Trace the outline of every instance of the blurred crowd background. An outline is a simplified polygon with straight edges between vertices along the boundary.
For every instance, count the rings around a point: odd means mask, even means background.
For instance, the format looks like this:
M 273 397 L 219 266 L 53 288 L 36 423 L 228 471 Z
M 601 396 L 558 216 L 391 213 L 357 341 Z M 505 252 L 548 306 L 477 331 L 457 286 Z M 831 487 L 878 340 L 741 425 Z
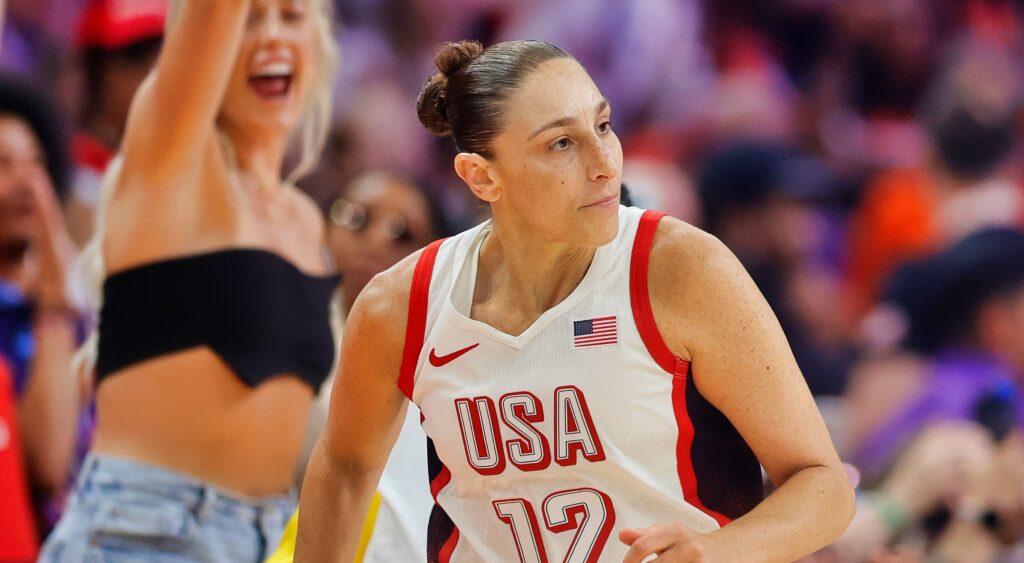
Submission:
M 485 43 L 530 37 L 554 42 L 581 60 L 613 106 L 613 124 L 625 151 L 624 181 L 636 206 L 665 210 L 718 236 L 739 256 L 776 312 L 858 489 L 860 511 L 844 539 L 814 557 L 826 561 L 1024 561 L 1024 394 L 1024 1 L 995 0 L 337 0 L 336 15 L 342 63 L 335 90 L 333 127 L 320 166 L 299 184 L 323 207 L 346 306 L 372 276 L 431 240 L 480 222 L 486 214 L 452 172 L 453 145 L 430 136 L 418 123 L 413 105 L 441 42 L 469 37 Z M 0 50 L 0 521 L 0 561 L 25 557 L 53 525 L 90 433 L 89 378 L 69 368 L 70 347 L 40 342 L 39 288 L 56 280 L 75 289 L 74 255 L 91 233 L 101 173 L 116 150 L 132 94 L 159 54 L 165 7 L 161 0 L 7 0 Z M 66 312 L 76 319 L 75 339 L 81 339 L 93 313 L 82 298 Z M 82 390 L 67 408 L 69 387 Z

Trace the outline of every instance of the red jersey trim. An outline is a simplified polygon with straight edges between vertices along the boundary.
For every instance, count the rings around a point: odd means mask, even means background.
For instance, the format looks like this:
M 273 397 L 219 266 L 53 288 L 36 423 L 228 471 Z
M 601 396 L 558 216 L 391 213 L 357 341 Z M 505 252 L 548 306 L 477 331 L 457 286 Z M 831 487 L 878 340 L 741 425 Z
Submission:
M 673 375 L 672 403 L 678 429 L 678 435 L 676 448 L 677 470 L 684 499 L 702 512 L 712 517 L 721 527 L 732 521 L 729 517 L 706 507 L 699 498 L 697 477 L 695 471 L 691 454 L 695 431 L 694 427 L 688 413 L 686 397 L 689 364 L 681 359 L 676 359 L 677 370 Z
M 642 215 L 633 245 L 630 269 L 630 295 L 634 320 L 642 340 L 652 357 L 667 373 L 675 374 L 677 359 L 664 341 L 655 323 L 648 290 L 648 277 L 650 253 L 657 227 L 665 213 L 648 210 Z
M 451 535 L 441 548 L 439 553 L 438 560 L 439 563 L 449 563 L 458 543 L 460 535 L 459 529 L 455 527 Z
M 441 239 L 433 242 L 425 248 L 418 259 L 414 272 L 411 288 L 403 355 L 397 386 L 408 399 L 412 400 L 415 381 L 415 373 L 419 357 L 424 343 L 430 285 L 437 254 L 441 244 L 447 239 Z
M 437 504 L 437 495 L 446 487 L 447 487 L 451 480 L 451 475 L 450 471 L 446 466 L 442 466 L 442 469 L 437 476 L 430 484 L 430 491 L 433 499 Z
M 648 210 L 642 215 L 632 250 L 630 270 L 630 296 L 634 320 L 643 342 L 652 357 L 660 367 L 673 376 L 672 403 L 678 429 L 676 453 L 678 475 L 685 500 L 714 519 L 721 527 L 731 522 L 730 518 L 706 507 L 699 499 L 697 479 L 694 469 L 691 453 L 695 430 L 687 409 L 686 390 L 690 367 L 689 362 L 674 355 L 665 342 L 656 325 L 650 301 L 648 281 L 650 254 L 658 224 L 665 214 L 661 212 Z

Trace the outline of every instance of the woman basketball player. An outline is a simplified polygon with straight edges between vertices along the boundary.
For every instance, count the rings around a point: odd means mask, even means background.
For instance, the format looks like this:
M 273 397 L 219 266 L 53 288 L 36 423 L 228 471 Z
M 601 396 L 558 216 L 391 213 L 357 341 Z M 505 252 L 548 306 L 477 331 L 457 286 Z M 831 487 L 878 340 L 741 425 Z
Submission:
M 109 178 L 94 247 L 104 279 L 96 368 L 98 422 L 93 449 L 83 468 L 69 509 L 45 547 L 43 561 L 260 561 L 275 545 L 293 504 L 287 496 L 312 397 L 332 366 L 334 351 L 328 307 L 336 283 L 321 252 L 324 228 L 318 208 L 280 176 L 290 138 L 301 141 L 302 157 L 293 179 L 315 162 L 326 127 L 335 54 L 328 0 L 183 0 L 171 5 L 169 30 L 157 65 L 134 99 L 120 158 Z
M 429 524 L 429 561 L 642 561 L 776 561 L 796 559 L 829 543 L 843 532 L 854 510 L 851 486 L 773 314 L 735 258 L 721 243 L 695 228 L 659 214 L 618 206 L 622 149 L 610 125 L 610 107 L 576 60 L 550 44 L 521 40 L 484 49 L 472 42 L 444 45 L 437 57 L 439 72 L 426 84 L 417 106 L 421 121 L 436 134 L 451 135 L 459 147 L 454 169 L 477 197 L 489 203 L 494 219 L 452 238 L 432 245 L 373 280 L 358 298 L 346 325 L 339 377 L 328 424 L 311 460 L 302 492 L 297 561 L 351 561 L 360 522 L 401 421 L 407 397 L 420 406 L 429 443 L 431 490 L 437 502 Z M 778 490 L 763 500 L 760 463 Z

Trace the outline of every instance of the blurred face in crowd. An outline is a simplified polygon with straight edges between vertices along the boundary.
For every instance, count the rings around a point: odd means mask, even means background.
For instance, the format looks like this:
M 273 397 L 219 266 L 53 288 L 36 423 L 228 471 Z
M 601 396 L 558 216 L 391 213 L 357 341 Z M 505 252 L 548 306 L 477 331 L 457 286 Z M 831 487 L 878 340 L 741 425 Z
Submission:
M 336 200 L 330 208 L 327 240 L 335 262 L 344 276 L 343 283 L 346 299 L 350 304 L 374 275 L 385 270 L 415 251 L 431 242 L 434 230 L 428 201 L 417 186 L 403 179 L 383 173 L 372 173 L 357 178 L 350 186 L 343 197 Z
M 41 27 L 45 26 L 47 19 L 52 12 L 54 0 L 11 0 L 7 3 L 7 10 L 11 18 L 19 21 L 30 22 L 34 25 Z M 4 19 L 4 11 L 3 7 L 6 2 L 0 2 L 0 22 Z
M 737 205 L 723 212 L 713 232 L 746 262 L 748 268 L 756 264 L 771 264 L 781 267 L 794 265 L 813 253 L 816 245 L 821 243 L 826 235 L 825 219 L 810 205 L 783 195 L 773 195 L 755 205 Z
M 22 119 L 8 114 L 0 114 L 0 248 L 4 253 L 19 248 L 24 250 L 33 236 L 40 219 L 33 190 L 52 190 L 46 168 L 43 152 L 32 130 Z
M 989 301 L 980 311 L 977 323 L 977 328 L 986 348 L 1002 356 L 1017 373 L 1019 377 L 1024 378 L 1024 283 L 1012 291 Z
M 1024 375 L 1024 287 L 1020 287 L 1010 302 L 1009 315 L 1011 319 L 1011 328 L 1009 332 L 1010 336 L 1011 342 L 1008 348 L 1013 350 L 1014 357 L 1012 359 L 1013 364 L 1020 374 Z
M 255 0 L 251 7 L 238 57 L 235 63 L 222 106 L 221 122 L 229 132 L 233 130 L 255 130 L 278 135 L 289 133 L 298 123 L 308 102 L 314 79 L 313 75 L 318 55 L 319 0 Z
M 117 133 L 119 137 L 126 122 L 131 103 L 136 91 L 155 64 L 159 53 L 160 39 L 149 39 L 118 50 L 104 52 L 100 70 L 100 79 L 99 101 L 104 121 L 118 129 Z
M 598 247 L 613 240 L 616 234 L 623 155 L 621 145 L 611 126 L 611 108 L 586 71 L 573 59 L 557 58 L 543 63 L 527 77 L 505 102 L 503 118 L 506 126 L 493 142 L 494 157 L 489 164 L 500 193 L 491 208 L 497 221 L 511 221 L 549 240 L 576 246 Z

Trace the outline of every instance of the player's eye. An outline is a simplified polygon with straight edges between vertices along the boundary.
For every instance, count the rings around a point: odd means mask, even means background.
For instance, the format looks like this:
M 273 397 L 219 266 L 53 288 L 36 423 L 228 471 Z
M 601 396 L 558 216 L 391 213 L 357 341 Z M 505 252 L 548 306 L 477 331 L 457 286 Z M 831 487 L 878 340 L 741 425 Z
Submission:
M 562 137 L 553 143 L 550 148 L 556 151 L 563 151 L 568 149 L 571 145 L 571 140 L 566 137 Z

